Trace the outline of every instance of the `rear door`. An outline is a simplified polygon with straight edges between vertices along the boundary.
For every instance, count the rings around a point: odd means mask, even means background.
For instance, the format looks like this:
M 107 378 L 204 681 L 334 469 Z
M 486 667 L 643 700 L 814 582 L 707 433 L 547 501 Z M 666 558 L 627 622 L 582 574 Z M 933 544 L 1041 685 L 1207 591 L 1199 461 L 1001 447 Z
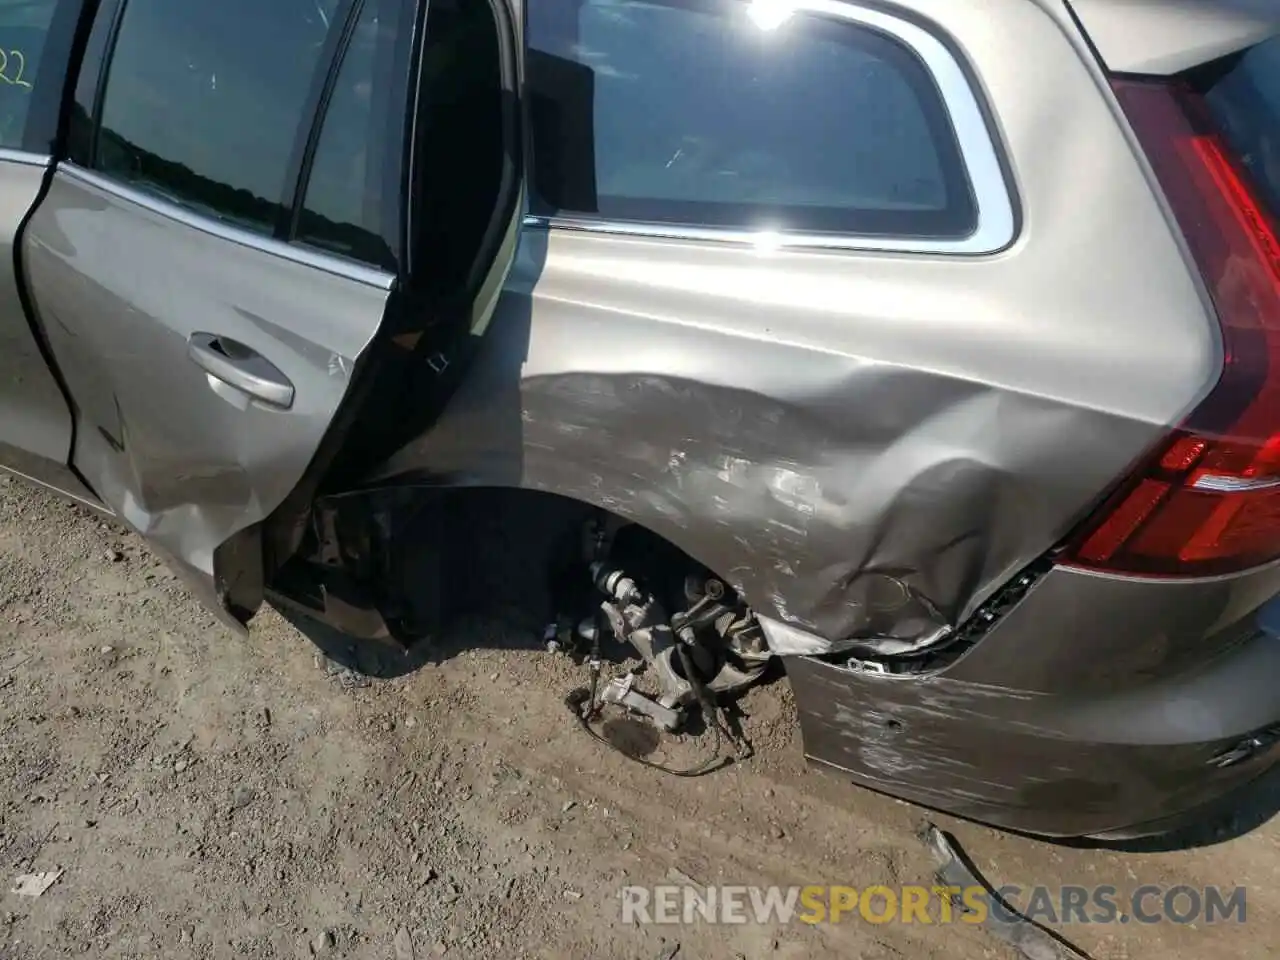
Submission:
M 95 20 L 71 109 L 68 152 L 22 238 L 34 311 L 74 402 L 75 436 L 70 461 L 121 519 L 142 533 L 226 622 L 242 624 L 261 602 L 259 525 L 303 476 L 348 389 L 355 367 L 380 326 L 396 279 L 402 244 L 400 189 L 410 56 L 419 5 L 413 0 L 226 0 L 178 5 L 169 0 L 105 0 Z

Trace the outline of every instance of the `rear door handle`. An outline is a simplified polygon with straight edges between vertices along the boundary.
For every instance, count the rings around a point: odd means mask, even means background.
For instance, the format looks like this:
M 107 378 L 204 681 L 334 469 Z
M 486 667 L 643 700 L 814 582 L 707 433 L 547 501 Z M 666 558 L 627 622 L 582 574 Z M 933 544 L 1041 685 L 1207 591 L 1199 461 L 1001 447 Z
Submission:
M 295 388 L 279 369 L 251 348 L 232 339 L 214 334 L 197 332 L 188 337 L 188 358 L 212 377 L 268 405 L 282 409 L 289 409 L 294 402 Z

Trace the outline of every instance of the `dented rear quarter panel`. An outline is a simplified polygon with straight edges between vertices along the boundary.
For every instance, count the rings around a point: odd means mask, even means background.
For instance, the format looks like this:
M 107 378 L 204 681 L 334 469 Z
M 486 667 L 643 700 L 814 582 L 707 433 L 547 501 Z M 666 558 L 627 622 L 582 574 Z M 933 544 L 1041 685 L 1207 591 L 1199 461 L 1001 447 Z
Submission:
M 525 227 L 515 265 L 474 366 L 439 421 L 375 470 L 375 480 L 415 477 L 430 483 L 514 486 L 550 491 L 604 507 L 670 539 L 737 587 L 771 626 L 771 640 L 791 653 L 842 647 L 892 653 L 934 643 L 1019 569 L 1056 543 L 1156 439 L 1209 389 L 1221 365 L 1216 326 L 1168 216 L 1069 17 L 1020 0 L 912 4 L 884 7 L 927 23 L 959 53 L 989 109 L 1021 220 L 1010 247 L 987 256 L 799 250 Z

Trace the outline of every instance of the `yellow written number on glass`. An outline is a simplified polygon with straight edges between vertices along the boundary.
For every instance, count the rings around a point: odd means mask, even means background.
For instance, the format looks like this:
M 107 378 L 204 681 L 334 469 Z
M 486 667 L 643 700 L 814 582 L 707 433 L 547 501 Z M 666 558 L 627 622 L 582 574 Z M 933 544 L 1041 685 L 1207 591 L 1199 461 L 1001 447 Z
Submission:
M 0 82 L 32 90 L 32 84 L 25 79 L 26 65 L 25 55 L 21 50 L 13 49 L 6 51 L 0 48 Z

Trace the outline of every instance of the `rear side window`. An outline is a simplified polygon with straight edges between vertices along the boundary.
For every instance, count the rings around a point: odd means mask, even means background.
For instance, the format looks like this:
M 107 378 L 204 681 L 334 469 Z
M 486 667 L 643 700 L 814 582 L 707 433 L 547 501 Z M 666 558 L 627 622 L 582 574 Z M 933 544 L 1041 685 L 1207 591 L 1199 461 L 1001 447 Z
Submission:
M 860 24 L 799 13 L 782 23 L 765 20 L 739 0 L 542 0 L 528 5 L 529 82 L 532 95 L 535 214 L 701 226 L 876 236 L 963 238 L 977 228 L 976 205 L 944 103 L 925 65 L 898 40 Z
M 311 124 L 308 100 L 316 70 L 329 67 L 326 40 L 338 0 L 221 0 L 211 3 L 176 3 L 171 0 L 126 0 L 118 28 L 118 38 L 110 60 L 102 106 L 95 167 L 110 176 L 202 213 L 250 230 L 269 234 L 275 228 L 301 124 Z
M 1205 98 L 1227 141 L 1252 176 L 1274 215 L 1280 216 L 1280 38 L 1276 38 L 1211 68 L 1202 79 Z

